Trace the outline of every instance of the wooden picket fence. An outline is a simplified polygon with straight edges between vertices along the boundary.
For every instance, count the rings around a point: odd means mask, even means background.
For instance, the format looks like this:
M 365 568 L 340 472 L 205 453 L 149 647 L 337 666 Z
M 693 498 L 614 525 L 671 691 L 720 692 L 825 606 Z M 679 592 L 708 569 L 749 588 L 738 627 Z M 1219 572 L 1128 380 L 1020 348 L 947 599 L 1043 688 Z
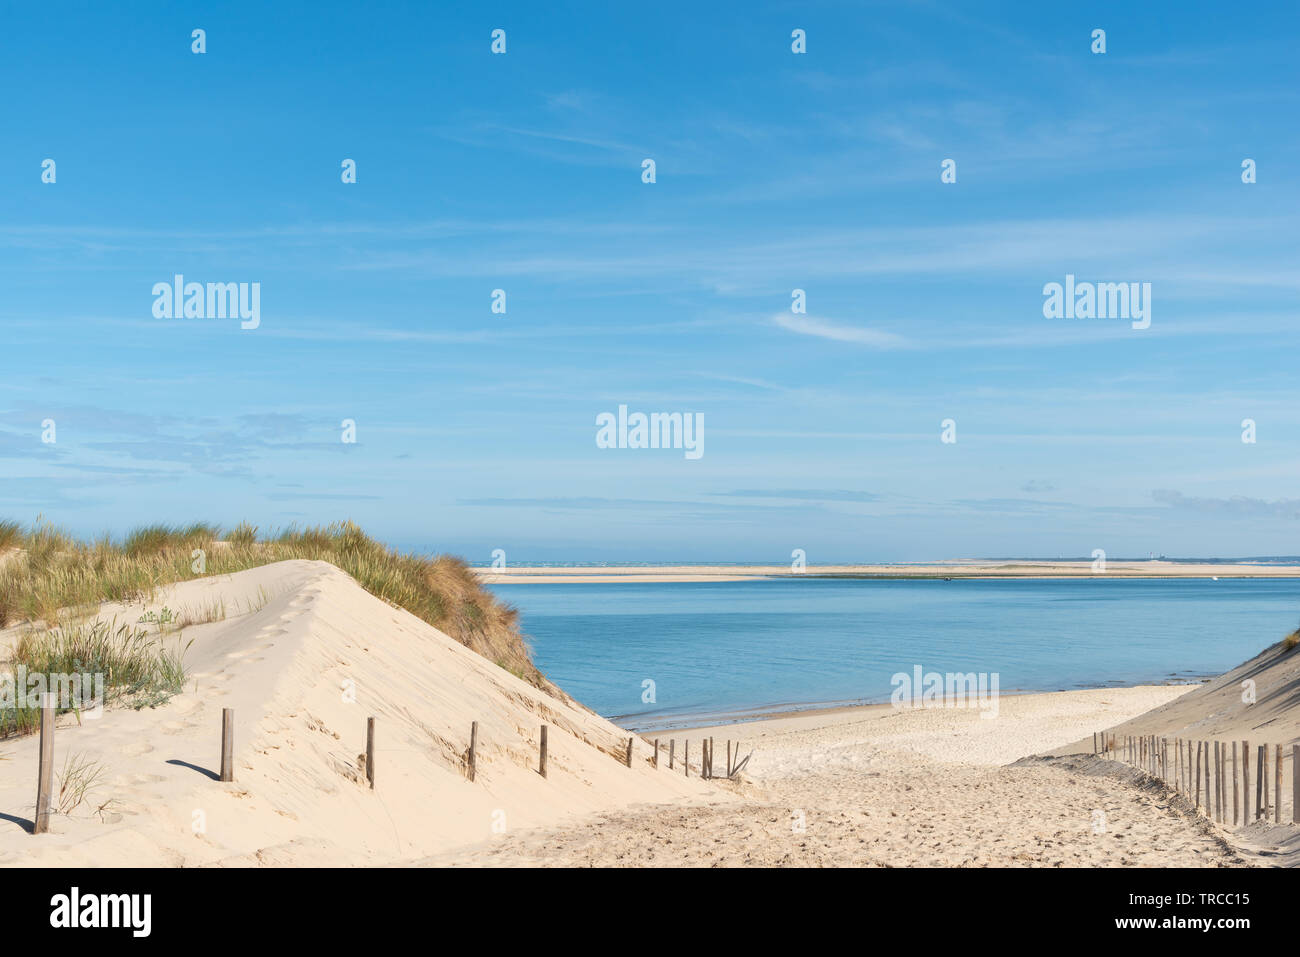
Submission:
M 56 711 L 54 697 L 46 693 L 41 704 L 37 795 L 32 834 L 42 834 L 48 831 L 53 781 L 55 715 Z M 220 782 L 234 782 L 234 743 L 235 725 L 233 709 L 223 708 L 221 718 L 220 773 L 216 776 Z M 376 762 L 376 720 L 372 715 L 366 721 L 366 749 L 363 756 L 365 776 L 369 789 L 375 790 Z M 466 778 L 473 783 L 477 772 L 479 739 L 478 722 L 473 721 L 470 728 L 467 748 L 462 757 Z M 725 743 L 726 759 L 724 778 L 735 778 L 752 758 L 752 751 L 742 759 L 740 755 L 740 742 L 733 742 L 728 739 Z M 714 763 L 714 738 L 701 739 L 702 753 L 698 766 L 699 776 L 705 779 L 716 778 Z M 548 776 L 548 725 L 541 725 L 539 739 L 538 772 L 544 779 Z M 629 768 L 633 767 L 635 735 L 619 740 L 618 757 Z M 684 742 L 681 767 L 685 776 L 690 777 L 689 739 Z M 660 739 L 653 740 L 653 757 L 647 760 L 655 770 L 660 768 Z M 671 738 L 668 747 L 668 770 L 675 770 L 676 740 Z M 614 750 L 601 746 L 599 750 L 610 753 Z
M 1191 739 L 1154 736 L 1124 736 L 1104 731 L 1093 734 L 1093 753 L 1103 758 L 1125 762 L 1158 779 L 1188 799 L 1197 812 L 1218 824 L 1236 826 L 1257 821 L 1300 823 L 1300 744 L 1258 744 L 1253 751 L 1249 740 Z M 1284 779 L 1290 777 L 1290 815 L 1284 815 Z M 1291 773 L 1283 773 L 1288 760 Z

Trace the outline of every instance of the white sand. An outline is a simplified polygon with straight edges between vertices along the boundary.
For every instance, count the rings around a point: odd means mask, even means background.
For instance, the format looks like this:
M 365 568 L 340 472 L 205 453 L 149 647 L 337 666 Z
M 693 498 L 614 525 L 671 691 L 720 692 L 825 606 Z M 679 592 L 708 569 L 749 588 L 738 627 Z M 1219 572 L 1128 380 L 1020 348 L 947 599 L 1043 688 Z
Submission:
M 1004 697 L 996 720 L 963 710 L 897 710 L 884 706 L 796 716 L 677 734 L 678 754 L 686 736 L 697 754 L 701 737 L 714 736 L 717 768 L 725 763 L 725 739 L 739 740 L 742 753 L 754 752 L 741 785 L 729 785 L 739 800 L 670 808 L 640 808 L 601 815 L 592 825 L 523 834 L 433 859 L 428 863 L 470 865 L 639 866 L 1215 866 L 1242 862 L 1208 826 L 1176 807 L 1160 791 L 1138 787 L 1110 775 L 1117 768 L 1091 758 L 1076 759 L 1077 767 L 1042 765 L 1007 767 L 1009 762 L 1123 720 L 1185 693 L 1187 687 L 1145 687 Z

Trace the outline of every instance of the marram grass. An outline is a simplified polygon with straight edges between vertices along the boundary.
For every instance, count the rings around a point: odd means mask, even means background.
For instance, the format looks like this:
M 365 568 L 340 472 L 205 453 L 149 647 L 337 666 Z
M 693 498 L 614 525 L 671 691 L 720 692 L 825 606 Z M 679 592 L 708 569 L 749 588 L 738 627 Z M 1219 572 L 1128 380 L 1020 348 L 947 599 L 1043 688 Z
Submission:
M 23 623 L 48 630 L 95 614 L 101 601 L 149 601 L 159 587 L 199 577 L 222 575 L 293 558 L 328 561 L 350 574 L 369 592 L 416 615 L 499 666 L 542 689 L 557 693 L 538 671 L 517 625 L 517 610 L 496 600 L 478 581 L 466 562 L 450 556 L 426 557 L 400 553 L 370 538 L 352 521 L 302 529 L 294 527 L 265 536 L 245 522 L 223 535 L 219 526 L 203 523 L 181 526 L 155 525 L 134 530 L 119 544 L 106 536 L 85 543 L 40 520 L 26 530 L 15 523 L 0 521 L 0 627 Z M 193 571 L 195 549 L 203 550 L 205 566 L 200 574 Z

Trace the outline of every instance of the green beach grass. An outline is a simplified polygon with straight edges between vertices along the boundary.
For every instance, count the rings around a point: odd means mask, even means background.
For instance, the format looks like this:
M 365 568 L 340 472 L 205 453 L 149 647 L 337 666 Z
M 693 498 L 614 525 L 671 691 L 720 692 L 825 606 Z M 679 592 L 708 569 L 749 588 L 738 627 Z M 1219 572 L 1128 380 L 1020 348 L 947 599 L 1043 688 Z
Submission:
M 107 536 L 84 542 L 39 519 L 29 529 L 11 521 L 0 521 L 0 628 L 20 626 L 7 661 L 0 661 L 0 675 L 24 665 L 29 673 L 101 671 L 114 674 L 112 693 L 156 700 L 179 690 L 185 678 L 181 654 L 143 628 L 94 621 L 101 602 L 149 602 L 160 587 L 196 578 L 224 575 L 285 560 L 300 559 L 326 561 L 345 571 L 372 594 L 419 617 L 507 671 L 552 694 L 560 693 L 538 672 L 518 625 L 518 611 L 492 597 L 463 560 L 445 555 L 429 557 L 397 552 L 369 537 L 352 521 L 301 529 L 294 527 L 263 536 L 254 525 L 241 524 L 223 535 L 219 526 L 203 523 L 180 526 L 156 525 L 135 529 L 119 543 Z M 225 606 L 215 606 L 173 622 L 176 627 L 225 618 Z M 0 735 L 5 727 L 30 728 L 32 714 L 0 716 Z M 194 572 L 196 551 L 202 551 L 202 572 Z

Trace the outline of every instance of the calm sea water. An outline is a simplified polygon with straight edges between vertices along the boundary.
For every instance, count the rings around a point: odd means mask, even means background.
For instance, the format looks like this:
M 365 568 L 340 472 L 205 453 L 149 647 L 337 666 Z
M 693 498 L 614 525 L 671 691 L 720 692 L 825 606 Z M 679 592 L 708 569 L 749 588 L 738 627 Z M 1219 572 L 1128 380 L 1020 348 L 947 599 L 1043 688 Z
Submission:
M 603 715 L 636 730 L 686 725 L 701 718 L 846 703 L 888 701 L 892 675 L 921 666 L 927 671 L 999 673 L 1001 691 L 1045 691 L 1199 678 L 1222 673 L 1276 641 L 1300 624 L 1300 581 L 1232 580 L 895 581 L 802 579 L 735 582 L 494 585 L 491 591 L 519 608 L 540 669 L 569 693 Z M 655 681 L 655 703 L 642 703 L 644 679 Z

